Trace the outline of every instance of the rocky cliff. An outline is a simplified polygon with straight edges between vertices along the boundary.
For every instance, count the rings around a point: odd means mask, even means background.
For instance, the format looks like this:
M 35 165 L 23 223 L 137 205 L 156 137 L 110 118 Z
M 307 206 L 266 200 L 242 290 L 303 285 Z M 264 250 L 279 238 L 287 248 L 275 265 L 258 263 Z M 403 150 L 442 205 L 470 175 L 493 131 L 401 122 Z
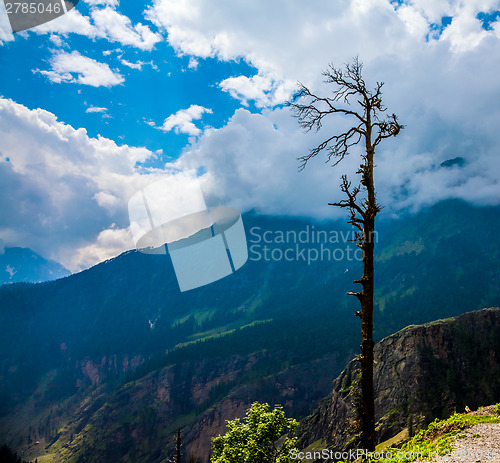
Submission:
M 186 458 L 197 458 L 204 463 L 208 461 L 212 437 L 226 432 L 226 420 L 242 417 L 254 400 L 269 401 L 283 404 L 288 415 L 296 416 L 322 397 L 317 395 L 318 390 L 328 390 L 329 380 L 324 374 L 325 368 L 339 371 L 339 361 L 336 354 L 330 354 L 314 361 L 278 368 L 273 356 L 265 350 L 245 356 L 233 355 L 228 358 L 203 359 L 172 364 L 117 386 L 114 390 L 109 391 L 109 386 L 95 381 L 93 392 L 72 414 L 70 420 L 58 429 L 52 440 L 42 440 L 47 452 L 54 461 L 75 462 L 91 461 L 95 462 L 124 461 L 128 460 L 136 462 L 165 461 L 173 454 L 174 434 L 180 426 L 183 430 L 183 445 Z
M 375 348 L 375 361 L 374 372 L 376 401 L 377 439 L 383 441 L 395 435 L 406 427 L 411 419 L 413 429 L 417 430 L 435 418 L 442 418 L 456 410 L 463 410 L 467 405 L 472 409 L 486 403 L 494 403 L 500 401 L 500 308 L 491 308 L 467 313 L 454 318 L 434 322 L 418 326 L 410 326 L 380 341 Z M 324 399 L 314 413 L 302 421 L 299 430 L 301 437 L 300 446 L 304 448 L 316 442 L 337 449 L 356 445 L 354 424 L 356 417 L 353 402 L 357 390 L 356 379 L 359 375 L 358 363 L 352 360 L 343 372 L 334 380 L 332 393 Z

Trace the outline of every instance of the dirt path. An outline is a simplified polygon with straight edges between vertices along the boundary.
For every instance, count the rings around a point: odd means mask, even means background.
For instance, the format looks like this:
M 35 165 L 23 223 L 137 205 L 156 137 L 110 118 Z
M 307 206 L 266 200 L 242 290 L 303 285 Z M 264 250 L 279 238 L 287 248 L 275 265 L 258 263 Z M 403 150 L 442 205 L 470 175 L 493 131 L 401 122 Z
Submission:
M 455 440 L 454 450 L 449 455 L 441 456 L 433 461 L 440 463 L 500 463 L 500 423 L 490 423 L 488 424 L 479 424 L 471 427 L 458 434 Z M 493 410 L 494 406 L 490 406 L 470 414 L 475 415 L 480 415 L 493 414 Z
M 459 434 L 458 436 L 466 436 L 464 437 L 457 437 L 455 442 L 454 449 L 449 455 L 438 457 L 435 461 L 438 463 L 475 463 L 477 462 L 500 463 L 500 423 L 492 423 L 488 424 L 481 424 L 475 425 Z

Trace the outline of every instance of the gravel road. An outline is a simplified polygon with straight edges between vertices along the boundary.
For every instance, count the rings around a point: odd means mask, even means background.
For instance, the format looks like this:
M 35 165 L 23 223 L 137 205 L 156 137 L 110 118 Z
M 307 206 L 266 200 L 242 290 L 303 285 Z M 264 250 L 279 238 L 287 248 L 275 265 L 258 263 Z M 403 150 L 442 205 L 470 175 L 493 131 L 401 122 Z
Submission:
M 449 455 L 437 457 L 434 461 L 438 463 L 500 463 L 500 423 L 490 423 L 488 424 L 481 424 L 475 425 L 465 430 L 458 434 L 455 441 L 454 449 Z M 493 414 L 494 406 L 489 406 L 469 414 L 473 415 L 482 415 Z

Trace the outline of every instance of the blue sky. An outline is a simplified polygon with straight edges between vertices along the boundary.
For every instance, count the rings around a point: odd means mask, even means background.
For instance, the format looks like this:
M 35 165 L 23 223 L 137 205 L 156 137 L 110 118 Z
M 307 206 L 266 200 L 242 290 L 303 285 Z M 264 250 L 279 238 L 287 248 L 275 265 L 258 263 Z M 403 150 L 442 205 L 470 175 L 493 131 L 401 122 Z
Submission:
M 462 198 L 479 205 L 500 203 L 498 129 L 500 122 L 499 96 L 500 48 L 500 0 L 418 0 L 408 1 L 368 0 L 320 0 L 305 7 L 301 0 L 283 0 L 246 2 L 197 0 L 149 0 L 142 2 L 110 0 L 81 0 L 70 13 L 29 31 L 11 35 L 4 6 L 0 4 L 0 246 L 26 246 L 76 272 L 133 247 L 127 211 L 127 200 L 139 189 L 178 170 L 199 170 L 207 197 L 221 197 L 241 211 L 253 209 L 268 214 L 305 215 L 320 218 L 341 216 L 326 204 L 339 199 L 339 176 L 345 171 L 353 173 L 358 162 L 355 150 L 340 168 L 331 169 L 320 158 L 299 174 L 296 159 L 328 133 L 341 128 L 345 121 L 330 120 L 319 134 L 304 134 L 283 104 L 295 90 L 297 80 L 326 94 L 320 73 L 331 62 L 341 65 L 359 54 L 367 82 L 385 81 L 384 101 L 391 112 L 396 112 L 407 127 L 396 140 L 390 140 L 377 151 L 377 187 L 387 217 L 418 210 L 446 198 Z M 443 167 L 442 162 L 461 156 L 465 162 Z
M 242 60 L 223 62 L 215 58 L 194 60 L 192 56 L 179 56 L 167 42 L 161 41 L 150 50 L 142 50 L 136 46 L 111 42 L 105 38 L 93 38 L 71 32 L 54 43 L 55 34 L 38 34 L 31 32 L 3 45 L 0 55 L 2 74 L 0 91 L 2 95 L 30 108 L 42 108 L 57 115 L 59 119 L 75 127 L 85 127 L 90 137 L 102 136 L 133 146 L 145 146 L 154 151 L 163 149 L 166 160 L 178 157 L 182 149 L 188 142 L 188 134 L 160 131 L 145 122 L 153 122 L 160 127 L 167 116 L 192 105 L 198 105 L 208 108 L 217 107 L 217 111 L 204 115 L 201 126 L 209 125 L 215 127 L 222 127 L 241 104 L 217 86 L 224 79 L 237 75 L 253 76 L 257 70 Z M 114 86 L 99 86 L 56 83 L 34 70 L 50 70 L 50 60 L 58 51 L 67 53 L 76 50 L 86 57 L 108 64 L 111 70 L 124 81 Z M 135 2 L 127 2 L 117 8 L 123 16 L 130 18 L 132 23 L 144 22 L 143 11 L 146 6 Z M 77 6 L 78 13 L 89 16 L 90 10 L 89 5 L 82 1 Z M 97 108 L 96 112 L 86 112 L 90 109 Z M 150 28 L 156 31 L 156 27 L 150 24 Z

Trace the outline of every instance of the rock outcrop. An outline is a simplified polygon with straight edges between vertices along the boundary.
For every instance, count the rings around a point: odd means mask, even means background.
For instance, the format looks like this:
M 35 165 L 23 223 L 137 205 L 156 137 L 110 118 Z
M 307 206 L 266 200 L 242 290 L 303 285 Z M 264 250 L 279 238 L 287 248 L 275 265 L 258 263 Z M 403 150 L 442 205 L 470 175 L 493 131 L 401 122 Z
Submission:
M 500 308 L 491 308 L 467 313 L 457 317 L 417 326 L 412 325 L 382 340 L 376 345 L 374 373 L 376 402 L 377 436 L 378 441 L 383 441 L 397 434 L 407 426 L 410 420 L 415 431 L 436 418 L 443 418 L 456 410 L 462 412 L 467 405 L 473 409 L 485 403 L 494 403 L 500 401 Z M 319 440 L 327 447 L 338 449 L 356 446 L 354 422 L 356 418 L 353 402 L 359 370 L 357 362 L 351 361 L 343 372 L 334 380 L 332 393 L 324 399 L 314 413 L 302 421 L 299 430 L 301 437 L 300 446 L 304 448 Z

